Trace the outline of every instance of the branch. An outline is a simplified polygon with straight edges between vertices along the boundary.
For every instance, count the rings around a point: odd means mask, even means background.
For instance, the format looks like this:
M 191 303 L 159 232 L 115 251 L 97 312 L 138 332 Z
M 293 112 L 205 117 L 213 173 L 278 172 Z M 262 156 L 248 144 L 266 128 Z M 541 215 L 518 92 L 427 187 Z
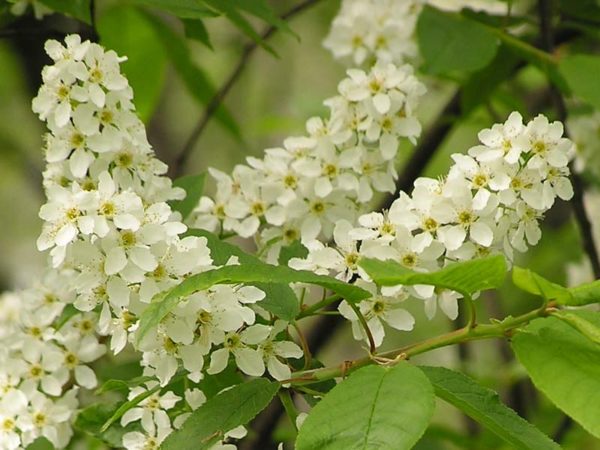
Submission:
M 199 138 L 206 128 L 210 120 L 241 75 L 249 59 L 259 45 L 257 41 L 252 41 L 245 46 L 236 65 L 225 82 L 209 101 L 200 120 L 189 136 L 183 149 L 171 165 L 171 176 L 176 177 L 181 175 L 184 167 L 190 156 Z M 289 20 L 294 16 L 320 1 L 321 0 L 305 0 L 293 7 L 285 13 L 281 15 L 281 20 Z M 267 40 L 279 29 L 275 26 L 271 25 L 262 32 L 261 37 L 261 41 Z
M 421 342 L 383 353 L 378 355 L 377 360 L 386 359 L 397 362 L 439 348 L 475 340 L 510 337 L 516 329 L 539 317 L 546 317 L 556 310 L 553 303 L 516 317 L 509 317 L 500 322 L 488 324 L 481 324 L 474 327 L 466 327 L 425 340 Z M 290 383 L 296 385 L 301 385 L 314 383 L 344 376 L 357 369 L 377 362 L 371 356 L 351 361 L 346 361 L 339 365 L 306 371 L 296 372 L 294 377 L 289 380 L 282 381 L 282 383 Z

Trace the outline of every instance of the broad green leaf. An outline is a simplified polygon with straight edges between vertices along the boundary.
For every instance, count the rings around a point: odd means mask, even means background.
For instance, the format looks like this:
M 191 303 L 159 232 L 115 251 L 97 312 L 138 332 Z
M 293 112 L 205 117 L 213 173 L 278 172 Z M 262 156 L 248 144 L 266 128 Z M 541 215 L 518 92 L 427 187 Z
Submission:
M 435 405 L 433 388 L 423 372 L 406 362 L 401 362 L 393 367 L 371 366 L 360 369 L 353 373 L 329 392 L 311 411 L 300 429 L 296 443 L 296 450 L 403 450 L 412 448 L 426 430 Z
M 263 378 L 258 378 L 233 387 L 213 397 L 190 415 L 184 423 L 181 429 L 175 431 L 167 437 L 161 446 L 161 450 L 201 450 L 210 448 L 216 442 L 224 437 L 225 433 L 250 421 L 269 404 L 279 389 L 279 383 L 271 382 Z
M 497 51 L 499 43 L 498 37 L 485 26 L 455 13 L 443 12 L 427 5 L 419 16 L 417 27 L 417 36 L 421 53 L 425 60 L 426 70 L 434 74 L 445 74 L 455 71 L 474 71 L 485 67 L 494 57 Z
M 598 83 L 598 73 L 600 73 L 600 56 L 596 55 L 589 55 L 580 54 L 567 56 L 561 59 L 559 65 L 559 72 L 565 79 L 570 88 L 579 98 L 595 107 L 600 109 L 600 86 Z
M 198 175 L 191 175 L 178 178 L 173 183 L 174 186 L 182 188 L 186 191 L 186 198 L 180 201 L 171 201 L 170 204 L 173 210 L 180 212 L 184 220 L 187 219 L 193 210 L 197 205 L 199 200 L 203 193 L 206 176 L 205 172 Z
M 88 24 L 91 24 L 91 0 L 38 0 L 43 4 L 48 7 L 53 11 L 68 15 L 74 18 L 82 21 Z
M 266 50 L 275 56 L 277 55 L 273 48 L 267 44 L 265 42 L 262 37 L 258 34 L 252 25 L 239 11 L 242 7 L 237 4 L 239 0 L 203 0 L 205 4 L 206 4 L 225 15 L 236 27 Z
M 210 49 L 214 50 L 211 43 L 209 34 L 203 21 L 201 20 L 183 19 L 182 21 L 184 25 L 185 34 L 187 38 L 196 40 L 200 42 Z
M 184 38 L 176 33 L 166 24 L 159 18 L 154 15 L 146 12 L 144 16 L 150 25 L 154 30 L 156 37 L 166 52 L 175 69 L 187 88 L 189 92 L 199 104 L 204 105 L 208 104 L 212 99 L 216 91 L 212 83 L 202 69 L 192 61 L 190 51 Z M 241 134 L 238 126 L 235 120 L 228 110 L 222 104 L 217 107 L 214 117 L 235 137 L 241 140 Z
M 180 299 L 200 290 L 207 289 L 215 284 L 260 283 L 282 283 L 287 284 L 297 282 L 313 284 L 329 289 L 351 302 L 355 302 L 370 297 L 370 293 L 356 286 L 350 285 L 328 276 L 318 275 L 308 271 L 299 271 L 283 266 L 276 266 L 257 262 L 255 263 L 226 266 L 191 276 L 167 293 L 163 299 L 151 304 L 141 315 L 136 339 L 139 343 L 149 331 L 158 325 L 165 316 L 179 303 Z
M 38 438 L 33 442 L 26 447 L 26 450 L 55 450 L 54 446 L 49 440 L 42 436 Z
M 503 255 L 496 255 L 464 262 L 453 263 L 438 271 L 427 273 L 416 272 L 406 268 L 396 261 L 383 261 L 375 259 L 361 259 L 358 263 L 377 284 L 385 286 L 423 284 L 453 290 L 462 294 L 467 297 L 478 291 L 497 288 L 502 285 L 506 272 L 506 264 Z
M 213 10 L 202 5 L 199 0 L 133 0 L 138 4 L 157 8 L 181 18 L 186 19 L 199 19 L 209 17 L 215 17 L 217 14 Z
M 521 363 L 525 367 L 535 386 L 541 391 L 557 406 L 595 436 L 600 438 L 600 365 L 600 345 L 592 341 L 570 325 L 554 317 L 535 320 L 512 337 L 512 347 Z M 572 311 L 598 329 L 600 326 L 600 313 L 589 311 Z
M 204 374 L 202 379 L 199 383 L 199 388 L 206 396 L 209 399 L 217 395 L 223 390 L 232 386 L 242 384 L 244 381 L 244 377 L 238 369 L 235 363 L 231 362 L 223 371 L 215 375 L 208 374 Z
M 533 271 L 516 266 L 513 267 L 512 278 L 514 284 L 521 289 L 532 294 L 540 296 L 547 300 L 553 300 L 555 299 L 562 303 L 566 303 L 570 295 L 568 290 L 562 286 L 551 282 L 534 272 Z
M 165 76 L 166 56 L 160 41 L 153 29 L 141 13 L 134 8 L 123 5 L 117 5 L 107 11 L 98 18 L 97 25 L 102 44 L 108 48 L 115 50 L 118 54 L 127 56 L 127 61 L 122 64 L 122 69 L 135 93 L 135 103 L 137 112 L 144 122 L 148 122 L 152 115 L 160 98 Z
M 420 368 L 430 380 L 437 396 L 456 407 L 503 439 L 515 449 L 534 450 L 560 450 L 561 447 L 533 425 L 522 418 L 514 411 L 501 402 L 496 392 L 484 387 L 465 375 L 442 367 L 421 367 Z

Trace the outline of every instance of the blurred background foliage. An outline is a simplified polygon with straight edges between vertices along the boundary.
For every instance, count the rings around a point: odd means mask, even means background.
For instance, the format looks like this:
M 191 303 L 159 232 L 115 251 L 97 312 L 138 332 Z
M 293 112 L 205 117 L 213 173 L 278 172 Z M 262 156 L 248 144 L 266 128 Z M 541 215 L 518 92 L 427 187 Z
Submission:
M 326 113 L 322 101 L 334 95 L 345 69 L 320 45 L 340 4 L 331 0 L 316 1 L 285 24 L 274 19 L 302 2 L 297 0 L 239 1 L 252 9 L 262 5 L 268 8 L 242 11 L 243 22 L 231 11 L 222 11 L 222 16 L 188 14 L 183 1 L 140 0 L 136 1 L 104 0 L 94 4 L 94 30 L 88 8 L 76 9 L 86 1 L 73 0 L 69 12 L 80 21 L 53 14 L 38 22 L 32 17 L 13 18 L 7 14 L 8 4 L 2 5 L 0 25 L 14 32 L 0 32 L 0 205 L 2 229 L 0 236 L 0 285 L 4 290 L 28 286 L 41 272 L 47 256 L 36 251 L 35 242 L 41 226 L 36 214 L 44 199 L 41 184 L 43 127 L 29 107 L 40 81 L 39 69 L 48 62 L 43 52 L 43 40 L 68 32 L 80 32 L 129 57 L 123 66 L 134 90 L 137 108 L 148 127 L 149 138 L 159 158 L 172 165 L 181 154 L 214 93 L 223 85 L 259 34 L 270 27 L 278 30 L 242 62 L 240 75 L 199 138 L 194 141 L 189 159 L 181 166 L 178 175 L 199 173 L 211 166 L 228 172 L 247 156 L 260 156 L 264 148 L 279 146 L 286 136 L 303 134 L 306 118 Z M 522 111 L 527 120 L 541 111 L 555 118 L 543 72 L 528 64 L 489 92 L 483 102 L 470 102 L 463 96 L 462 113 L 445 119 L 452 121 L 451 131 L 428 164 L 423 175 L 440 176 L 448 170 L 451 152 L 464 152 L 477 141 L 477 131 L 504 119 L 514 109 Z M 439 349 L 417 359 L 419 363 L 461 368 L 501 393 L 503 400 L 550 435 L 554 435 L 565 417 L 540 394 L 536 393 L 504 342 L 477 342 L 464 347 Z M 552 209 L 543 224 L 543 240 L 517 261 L 520 266 L 528 267 L 556 282 L 566 283 L 566 264 L 582 259 L 580 238 L 569 207 L 561 202 Z M 420 450 L 461 448 L 480 449 L 508 448 L 491 434 L 478 428 L 446 404 L 439 402 L 435 423 L 418 446 Z M 430 89 L 418 112 L 424 125 L 424 136 L 464 78 L 459 74 L 438 78 L 422 73 Z M 482 318 L 515 315 L 532 309 L 538 301 L 508 284 L 502 290 L 485 296 L 478 304 Z M 412 304 L 418 326 L 410 335 L 395 332 L 387 342 L 390 348 L 449 330 L 454 326 L 441 315 L 428 322 L 419 305 Z M 340 328 L 319 353 L 323 363 L 330 364 L 362 355 L 347 326 Z M 600 449 L 600 444 L 575 424 L 562 439 L 562 446 L 575 450 Z M 511 56 L 501 52 L 493 71 L 503 71 L 512 64 Z M 273 434 L 283 439 L 293 431 L 285 418 Z M 489 74 L 484 73 L 469 86 L 476 98 Z M 400 169 L 412 150 L 407 146 L 399 162 Z M 525 11 L 533 2 L 518 2 Z M 462 427 L 469 432 L 461 434 L 453 431 Z

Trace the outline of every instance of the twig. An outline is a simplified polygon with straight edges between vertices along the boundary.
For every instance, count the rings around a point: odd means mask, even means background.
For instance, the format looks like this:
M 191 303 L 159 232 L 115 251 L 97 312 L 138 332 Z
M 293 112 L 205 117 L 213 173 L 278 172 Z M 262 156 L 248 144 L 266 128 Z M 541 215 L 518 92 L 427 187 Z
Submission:
M 175 159 L 171 165 L 171 175 L 176 177 L 181 175 L 184 167 L 190 156 L 196 143 L 211 119 L 229 92 L 241 75 L 250 57 L 258 47 L 258 42 L 252 41 L 245 45 L 237 64 L 234 68 L 225 82 L 209 101 L 200 120 L 190 134 L 182 151 Z M 282 20 L 288 20 L 294 16 L 320 1 L 321 0 L 304 0 L 280 16 Z M 265 29 L 261 35 L 261 41 L 267 40 L 279 29 L 275 26 L 270 26 Z

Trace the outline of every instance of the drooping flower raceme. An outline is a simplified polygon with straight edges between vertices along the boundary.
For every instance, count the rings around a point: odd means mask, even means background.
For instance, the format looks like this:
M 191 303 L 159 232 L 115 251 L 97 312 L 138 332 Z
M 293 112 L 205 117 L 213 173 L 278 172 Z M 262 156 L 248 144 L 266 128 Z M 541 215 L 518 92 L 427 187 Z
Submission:
M 378 64 L 368 72 L 355 69 L 348 71 L 348 76 L 339 85 L 339 95 L 325 102 L 331 111 L 328 119 L 310 118 L 306 125 L 308 136 L 287 138 L 282 148 L 266 149 L 264 159 L 248 158 L 248 165 L 236 165 L 231 176 L 211 168 L 210 172 L 216 182 L 217 190 L 215 198 L 203 197 L 196 210 L 195 227 L 234 233 L 244 237 L 255 236 L 260 247 L 271 245 L 267 260 L 275 260 L 280 247 L 299 238 L 304 243 L 331 236 L 333 225 L 339 219 L 355 220 L 372 198 L 374 191 L 395 192 L 395 159 L 400 141 L 407 138 L 414 143 L 422 130 L 414 114 L 419 98 L 424 92 L 424 87 L 413 75 L 410 66 L 397 67 L 392 64 Z
M 563 125 L 559 122 L 550 122 L 541 114 L 524 126 L 521 115 L 515 112 L 503 123 L 478 133 L 481 144 L 473 147 L 465 154 L 452 154 L 454 163 L 444 179 L 418 178 L 411 196 L 402 193 L 385 213 L 372 213 L 361 216 L 356 227 L 343 220 L 337 222 L 334 233 L 335 245 L 330 247 L 317 243 L 308 246 L 310 254 L 304 259 L 295 258 L 289 262 L 292 267 L 334 274 L 343 280 L 355 275 L 369 281 L 369 277 L 356 265 L 361 257 L 392 259 L 413 270 L 426 272 L 438 269 L 454 261 L 463 261 L 494 253 L 502 253 L 511 261 L 515 250 L 526 251 L 528 246 L 537 244 L 541 237 L 539 222 L 557 197 L 568 201 L 573 194 L 567 165 L 573 151 L 573 142 L 563 137 Z M 406 312 L 395 306 L 408 296 L 424 300 L 427 315 L 432 317 L 438 304 L 447 316 L 453 319 L 458 315 L 457 293 L 418 285 L 410 287 L 385 287 L 380 295 L 359 303 L 359 309 L 367 320 L 376 344 L 380 344 L 383 337 L 382 320 L 394 328 L 410 329 L 412 324 Z M 353 322 L 355 337 L 364 338 L 356 313 L 343 302 L 339 311 Z

